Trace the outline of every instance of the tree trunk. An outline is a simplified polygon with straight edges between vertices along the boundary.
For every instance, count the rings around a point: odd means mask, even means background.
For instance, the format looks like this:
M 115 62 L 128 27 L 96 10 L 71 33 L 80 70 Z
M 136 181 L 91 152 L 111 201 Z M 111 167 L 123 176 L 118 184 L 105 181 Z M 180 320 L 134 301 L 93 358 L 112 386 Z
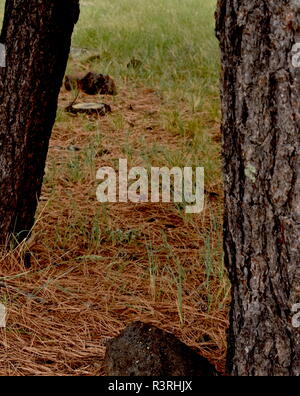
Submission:
M 0 184 L 1 188 L 0 201 L 0 243 L 4 244 L 12 234 L 20 241 L 26 237 L 33 226 L 35 213 L 41 189 L 49 141 L 56 115 L 58 96 L 67 63 L 73 28 L 79 17 L 79 0 L 6 0 L 4 21 L 0 40 L 6 47 L 7 56 L 6 61 L 6 68 L 0 68 Z
M 222 121 L 225 192 L 225 259 L 232 285 L 231 323 L 229 333 L 228 370 L 231 375 L 246 376 L 283 376 L 300 375 L 300 331 L 292 326 L 293 305 L 300 302 L 300 102 L 300 70 L 292 65 L 292 48 L 300 30 L 300 1 L 266 0 L 219 0 L 217 12 L 217 35 L 221 44 L 222 66 Z

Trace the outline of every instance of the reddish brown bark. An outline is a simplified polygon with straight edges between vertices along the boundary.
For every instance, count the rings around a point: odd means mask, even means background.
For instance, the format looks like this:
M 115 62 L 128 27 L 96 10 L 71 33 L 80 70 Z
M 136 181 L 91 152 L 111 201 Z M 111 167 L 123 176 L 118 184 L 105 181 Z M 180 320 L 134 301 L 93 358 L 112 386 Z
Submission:
M 300 69 L 292 66 L 291 52 L 300 28 L 300 3 L 296 1 L 272 0 L 219 0 L 217 15 L 217 34 L 221 44 L 222 62 L 222 129 L 224 140 L 225 220 L 225 259 L 232 285 L 232 302 L 228 360 L 230 375 L 270 376 L 281 375 L 285 376 L 300 375 L 300 330 L 292 326 L 293 305 L 300 302 L 300 81 Z

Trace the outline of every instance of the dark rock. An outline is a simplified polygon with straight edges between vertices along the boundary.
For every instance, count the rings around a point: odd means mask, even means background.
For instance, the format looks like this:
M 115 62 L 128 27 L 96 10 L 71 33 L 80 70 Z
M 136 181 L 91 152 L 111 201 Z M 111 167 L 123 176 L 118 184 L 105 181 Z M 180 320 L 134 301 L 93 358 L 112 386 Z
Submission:
M 154 326 L 138 322 L 134 322 L 127 327 L 119 336 L 108 342 L 105 359 L 105 368 L 107 376 L 213 376 L 217 375 L 215 368 L 204 358 L 199 355 L 193 350 L 178 340 L 175 336 L 160 329 Z
M 103 95 L 117 95 L 116 85 L 113 79 L 109 75 L 105 75 L 92 72 L 90 72 L 81 78 L 78 76 L 66 75 L 65 79 L 65 83 L 64 83 L 66 90 L 70 91 L 76 89 L 81 91 L 89 95 L 94 95 L 98 94 Z
M 31 258 L 32 256 L 30 252 L 25 252 L 24 259 L 24 266 L 26 269 L 30 269 L 32 267 L 31 262 Z

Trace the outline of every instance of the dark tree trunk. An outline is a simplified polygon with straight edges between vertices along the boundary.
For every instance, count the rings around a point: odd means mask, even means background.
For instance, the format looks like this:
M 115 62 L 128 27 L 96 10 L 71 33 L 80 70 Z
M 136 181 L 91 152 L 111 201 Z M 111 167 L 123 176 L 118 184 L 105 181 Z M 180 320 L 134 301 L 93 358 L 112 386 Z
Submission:
M 222 62 L 222 129 L 224 140 L 225 218 L 225 259 L 232 284 L 232 305 L 229 338 L 228 366 L 230 374 L 244 376 L 300 375 L 300 331 L 292 326 L 292 306 L 300 301 L 300 69 L 292 66 L 292 48 L 300 28 L 300 1 L 274 0 L 219 0 L 217 14 L 217 34 L 221 44 Z
M 0 42 L 5 44 L 7 53 L 6 68 L 0 68 L 0 184 L 1 188 L 0 199 L 0 243 L 3 244 L 11 235 L 15 235 L 19 241 L 26 237 L 34 224 L 34 218 L 38 200 L 40 195 L 49 141 L 56 114 L 58 96 L 67 63 L 73 28 L 79 17 L 79 0 L 6 0 L 4 22 Z

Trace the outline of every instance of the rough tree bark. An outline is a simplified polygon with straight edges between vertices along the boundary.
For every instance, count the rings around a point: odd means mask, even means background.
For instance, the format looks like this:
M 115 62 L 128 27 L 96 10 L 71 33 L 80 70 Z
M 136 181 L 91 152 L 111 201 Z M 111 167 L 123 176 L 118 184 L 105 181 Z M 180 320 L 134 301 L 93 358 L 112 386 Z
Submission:
M 0 244 L 4 244 L 9 236 L 15 235 L 19 241 L 26 237 L 34 224 L 34 217 L 41 190 L 45 164 L 49 141 L 56 114 L 58 96 L 65 70 L 69 53 L 73 28 L 79 17 L 79 0 L 6 0 L 5 13 L 0 42 L 5 44 L 7 53 L 6 68 L 0 68 L 0 184 L 1 188 L 0 199 Z
M 292 306 L 300 301 L 300 69 L 293 67 L 291 60 L 292 47 L 300 30 L 300 1 L 274 0 L 219 0 L 217 12 L 217 34 L 221 45 L 222 67 L 222 120 L 225 191 L 225 258 L 232 284 L 232 305 L 229 338 L 228 367 L 230 374 L 242 376 L 281 376 L 300 375 L 300 331 L 292 326 Z

